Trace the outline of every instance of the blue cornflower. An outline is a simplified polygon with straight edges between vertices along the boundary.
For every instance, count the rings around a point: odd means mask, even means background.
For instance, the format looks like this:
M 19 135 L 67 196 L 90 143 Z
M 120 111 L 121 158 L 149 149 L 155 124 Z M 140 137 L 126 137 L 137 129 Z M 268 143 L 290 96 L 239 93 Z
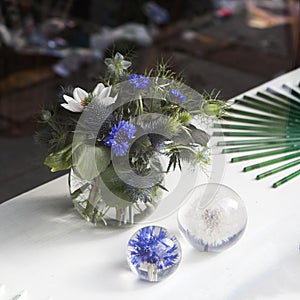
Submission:
M 169 93 L 173 96 L 178 99 L 182 102 L 185 102 L 186 100 L 186 96 L 182 95 L 178 90 L 172 89 Z
M 127 121 L 122 120 L 118 124 L 113 127 L 111 131 L 109 136 L 106 138 L 104 140 L 105 145 L 110 146 L 113 154 L 116 156 L 124 156 L 127 154 L 130 144 L 129 146 L 129 141 L 133 139 L 137 129 L 136 128 L 133 124 L 131 124 Z
M 169 237 L 166 230 L 164 228 L 156 226 L 148 226 L 139 230 L 135 237 L 129 240 L 128 246 L 131 247 L 130 256 L 131 263 L 138 268 L 143 264 L 154 264 L 159 270 L 164 269 L 175 264 L 179 258 L 178 249 L 175 236 Z M 160 230 L 157 234 L 156 230 Z
M 129 80 L 130 84 L 135 85 L 133 86 L 137 89 L 146 89 L 148 88 L 150 84 L 150 80 L 146 76 L 135 74 L 133 74 L 129 76 Z

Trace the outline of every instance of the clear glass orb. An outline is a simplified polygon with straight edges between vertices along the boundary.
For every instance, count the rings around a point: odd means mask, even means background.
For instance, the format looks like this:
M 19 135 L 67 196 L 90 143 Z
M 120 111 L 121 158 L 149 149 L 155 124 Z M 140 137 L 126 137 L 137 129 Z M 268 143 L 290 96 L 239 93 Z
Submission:
M 224 185 L 212 183 L 196 186 L 187 196 L 185 203 L 178 212 L 178 220 L 179 228 L 187 240 L 192 246 L 201 251 L 212 252 L 219 252 L 235 244 L 241 237 L 246 227 L 247 219 L 247 215 L 246 208 L 242 200 L 238 194 L 228 187 Z
M 154 282 L 160 281 L 174 272 L 177 268 L 181 260 L 181 247 L 176 237 L 168 232 L 165 228 L 157 226 L 146 226 L 137 231 L 130 239 L 128 242 L 127 259 L 129 265 L 132 271 L 138 275 L 143 280 Z

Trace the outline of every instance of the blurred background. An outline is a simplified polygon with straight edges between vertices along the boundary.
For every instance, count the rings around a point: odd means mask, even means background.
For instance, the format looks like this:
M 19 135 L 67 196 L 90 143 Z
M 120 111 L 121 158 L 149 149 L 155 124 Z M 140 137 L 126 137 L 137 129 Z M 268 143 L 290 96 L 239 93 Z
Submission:
M 137 73 L 152 68 L 163 59 L 176 72 L 182 73 L 188 85 L 200 92 L 206 91 L 219 90 L 221 99 L 227 100 L 249 89 L 298 67 L 300 63 L 299 34 L 300 13 L 298 0 L 177 0 L 170 1 L 121 0 L 0 0 L 0 187 L 0 203 L 63 174 L 50 172 L 43 164 L 45 149 L 35 143 L 34 136 L 40 125 L 36 122 L 41 109 L 49 107 L 56 102 L 62 86 L 79 86 L 84 89 L 91 90 L 103 75 L 105 68 L 102 58 L 109 57 L 117 51 L 127 55 L 131 60 Z

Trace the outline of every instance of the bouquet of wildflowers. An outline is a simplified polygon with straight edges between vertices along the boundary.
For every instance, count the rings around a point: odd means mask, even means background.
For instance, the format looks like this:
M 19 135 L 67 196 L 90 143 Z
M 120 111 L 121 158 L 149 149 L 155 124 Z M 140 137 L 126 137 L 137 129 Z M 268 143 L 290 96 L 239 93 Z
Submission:
M 41 119 L 48 127 L 46 138 L 39 136 L 48 143 L 49 153 L 44 162 L 53 172 L 61 170 L 70 170 L 70 190 L 75 206 L 84 218 L 94 223 L 113 224 L 133 223 L 155 207 L 161 191 L 166 189 L 164 185 L 164 175 L 177 167 L 181 169 L 182 161 L 202 167 L 209 163 L 209 155 L 207 149 L 209 135 L 195 125 L 195 117 L 199 116 L 205 121 L 221 117 L 225 112 L 226 104 L 206 93 L 201 95 L 190 88 L 163 63 L 159 64 L 156 68 L 144 74 L 135 74 L 131 68 L 131 63 L 118 52 L 111 58 L 105 59 L 107 71 L 101 83 L 97 84 L 93 91 L 87 92 L 78 87 L 64 89 L 59 103 L 51 110 L 43 110 Z M 166 166 L 162 162 L 162 156 L 168 160 Z

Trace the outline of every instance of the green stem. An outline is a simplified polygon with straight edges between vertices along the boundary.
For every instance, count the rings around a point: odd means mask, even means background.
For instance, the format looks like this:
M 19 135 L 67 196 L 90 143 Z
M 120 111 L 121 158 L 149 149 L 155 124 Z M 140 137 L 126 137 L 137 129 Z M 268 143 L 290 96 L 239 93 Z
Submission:
M 283 118 L 279 116 L 277 117 L 267 115 L 263 114 L 255 113 L 247 111 L 240 110 L 238 109 L 231 108 L 227 111 L 238 115 L 248 116 L 253 117 L 259 119 L 275 121 L 274 120 L 286 121 L 286 118 Z
M 49 119 L 47 123 L 48 123 L 51 128 L 56 132 L 59 133 L 61 132 L 61 128 L 58 126 L 57 125 L 55 121 L 52 120 L 54 119 Z
M 297 109 L 299 109 L 300 107 L 300 103 L 292 99 L 288 100 L 288 101 L 283 99 L 273 98 L 275 97 L 270 95 L 272 94 L 268 94 L 263 92 L 257 92 L 257 96 L 258 96 L 264 99 L 274 102 L 274 101 L 279 104 L 287 106 L 288 105 Z
M 288 90 L 289 93 L 294 96 L 298 98 L 299 100 L 300 98 L 300 93 L 298 91 L 291 87 L 286 84 L 283 84 L 283 88 L 287 90 Z M 300 105 L 300 103 L 294 100 L 291 101 L 293 101 Z
M 243 123 L 251 124 L 262 125 L 272 127 L 279 127 L 294 126 L 298 126 L 300 123 L 300 122 L 291 122 L 289 119 L 288 121 L 283 119 L 277 119 L 273 121 L 265 121 L 247 118 L 240 118 L 232 116 L 225 116 L 224 115 L 223 120 L 228 121 Z
M 276 182 L 271 186 L 274 188 L 276 188 L 281 185 L 300 175 L 300 169 L 295 172 L 287 176 Z
M 272 139 L 256 139 L 232 141 L 219 141 L 217 144 L 217 146 L 227 146 L 246 145 L 265 144 L 276 144 L 285 143 L 286 141 L 286 139 L 278 139 L 274 140 L 274 138 L 270 138 Z M 300 138 L 291 138 L 287 141 L 292 142 L 300 142 Z
M 296 146 L 300 146 L 300 142 L 297 143 L 288 141 L 287 142 L 279 144 L 259 145 L 244 147 L 239 147 L 223 149 L 222 152 L 223 153 L 234 153 L 250 151 L 262 150 L 269 149 L 277 148 L 281 148 L 292 145 L 296 147 Z
M 238 99 L 237 101 L 236 99 L 236 104 L 238 104 L 242 106 L 258 110 L 261 112 L 266 112 L 264 113 L 272 114 L 278 116 L 280 116 L 284 118 L 293 117 L 299 120 L 300 116 L 300 114 L 296 112 L 292 111 L 283 110 L 282 108 L 274 105 L 269 105 L 259 101 L 255 101 L 253 100 L 250 102 L 245 101 Z
M 119 225 L 127 224 L 126 223 L 127 219 L 126 218 L 126 208 L 116 208 L 116 220 L 118 221 Z
M 267 90 L 267 92 L 271 93 L 271 94 L 276 96 L 280 98 L 285 100 L 295 102 L 296 104 L 296 101 L 292 98 L 277 91 L 270 87 L 268 87 Z
M 134 224 L 134 216 L 133 205 L 129 205 L 128 209 L 129 213 L 129 224 Z
M 284 156 L 274 159 L 273 159 L 260 163 L 248 166 L 243 169 L 244 172 L 252 171 L 252 170 L 256 169 L 270 165 L 278 163 L 284 161 L 294 158 L 298 157 L 300 156 L 300 152 L 298 152 L 296 153 Z
M 282 102 L 275 99 L 272 100 L 272 102 L 270 99 L 263 99 L 252 96 L 245 95 L 244 94 L 243 99 L 252 101 L 250 102 L 253 103 L 254 103 L 265 108 L 267 106 L 271 108 L 278 109 L 285 111 L 289 114 L 289 110 L 287 108 L 287 104 Z M 271 102 L 270 104 L 270 100 Z
M 98 202 L 99 202 L 100 197 L 99 188 L 99 177 L 96 177 L 92 186 L 87 203 L 86 207 L 84 211 L 84 215 L 88 217 L 89 221 L 93 222 L 91 223 L 96 223 L 96 218 L 98 211 L 96 207 Z
M 226 136 L 245 137 L 268 137 L 272 136 L 274 137 L 289 138 L 293 138 L 298 136 L 300 135 L 296 133 L 292 133 L 274 132 L 224 132 L 220 131 L 222 132 L 215 131 L 217 132 L 213 132 L 213 136 Z
M 231 161 L 232 162 L 238 162 L 248 160 L 270 156 L 274 155 L 279 154 L 300 150 L 300 149 L 299 145 L 298 147 L 293 147 L 285 148 L 277 150 L 264 152 L 259 153 L 255 154 L 248 155 L 237 157 L 232 158 Z
M 192 110 L 188 112 L 191 114 L 198 114 L 203 113 L 203 110 Z
M 295 109 L 297 111 L 299 110 L 300 106 L 293 103 L 291 103 L 291 101 L 280 100 L 273 97 L 260 96 L 262 97 L 260 98 L 258 98 L 251 96 L 246 95 L 242 98 L 246 100 L 251 100 L 252 103 L 255 103 L 264 107 L 269 106 L 267 107 L 272 107 L 275 109 L 279 109 L 288 113 L 290 113 L 292 109 Z
M 263 179 L 271 175 L 273 175 L 277 173 L 292 167 L 297 165 L 300 164 L 300 160 L 299 159 L 292 162 L 288 163 L 276 168 L 270 170 L 265 172 L 258 175 L 257 175 L 256 179 L 258 180 Z
M 294 127 L 284 126 L 285 127 L 279 126 L 280 127 L 272 126 L 252 126 L 244 125 L 226 124 L 214 124 L 213 127 L 214 128 L 232 129 L 237 130 L 254 131 L 270 132 L 268 131 L 274 132 L 274 131 L 278 133 L 278 132 L 283 133 L 300 133 L 300 129 L 294 129 Z
M 139 94 L 138 98 L 139 106 L 139 110 L 140 114 L 143 114 L 144 109 L 143 106 L 143 102 L 141 94 Z

